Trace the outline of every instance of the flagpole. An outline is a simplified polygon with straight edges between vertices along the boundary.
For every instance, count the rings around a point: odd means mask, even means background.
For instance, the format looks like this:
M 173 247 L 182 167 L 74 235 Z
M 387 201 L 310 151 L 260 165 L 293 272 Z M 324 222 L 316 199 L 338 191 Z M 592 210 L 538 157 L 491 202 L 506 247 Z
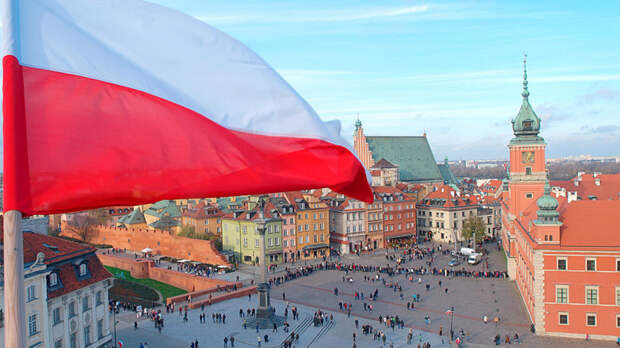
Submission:
M 4 204 L 8 207 L 15 208 L 19 177 L 27 174 L 22 166 L 25 161 L 16 150 L 22 146 L 25 140 L 23 134 L 17 132 L 25 123 L 23 105 L 23 89 L 21 71 L 16 71 L 14 65 L 10 61 L 5 61 L 9 55 L 19 60 L 19 45 L 18 0 L 2 0 L 2 18 L 3 84 L 3 96 L 4 174 Z M 24 264 L 22 222 L 22 213 L 17 210 L 9 210 L 4 213 L 3 229 L 4 237 L 3 253 L 4 257 L 4 307 L 5 311 L 4 330 L 4 347 L 26 347 Z
M 4 213 L 4 280 L 5 334 L 5 347 L 26 347 L 25 324 L 25 310 L 24 271 L 23 246 L 23 235 L 21 227 L 22 213 L 16 210 L 12 210 Z

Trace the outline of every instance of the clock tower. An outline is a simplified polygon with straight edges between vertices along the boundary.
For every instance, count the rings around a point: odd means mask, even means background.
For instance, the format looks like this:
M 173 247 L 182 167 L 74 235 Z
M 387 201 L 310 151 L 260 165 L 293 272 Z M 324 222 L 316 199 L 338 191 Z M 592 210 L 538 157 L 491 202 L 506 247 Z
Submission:
M 530 105 L 526 67 L 526 58 L 524 61 L 522 104 L 516 117 L 512 121 L 514 137 L 508 145 L 510 156 L 509 185 L 508 203 L 511 212 L 515 217 L 543 195 L 546 176 L 545 150 L 546 146 L 544 139 L 539 136 L 541 121 Z

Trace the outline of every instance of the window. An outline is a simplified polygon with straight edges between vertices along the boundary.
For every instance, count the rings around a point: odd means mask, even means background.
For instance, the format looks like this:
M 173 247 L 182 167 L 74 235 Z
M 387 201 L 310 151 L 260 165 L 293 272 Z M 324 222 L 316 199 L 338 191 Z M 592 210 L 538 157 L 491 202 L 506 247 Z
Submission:
M 86 276 L 87 274 L 87 267 L 86 263 L 81 263 L 79 266 L 79 275 L 82 276 Z
M 586 304 L 594 304 L 594 305 L 598 304 L 598 287 L 590 286 L 586 286 Z
M 60 338 L 56 340 L 54 344 L 54 348 L 62 348 L 63 346 L 63 340 Z
M 320 241 L 323 242 L 324 242 L 324 236 L 322 233 L 320 236 Z
M 37 328 L 37 314 L 33 314 L 28 317 L 28 321 L 29 335 L 30 336 L 36 335 L 38 333 Z
M 616 290 L 616 300 L 615 298 L 616 305 L 619 305 L 620 307 L 620 287 L 616 287 L 615 292 Z
M 620 259 L 617 259 L 616 262 L 616 269 L 619 273 L 620 271 Z
M 69 314 L 69 318 L 76 316 L 76 312 L 75 303 L 73 300 L 71 303 L 70 301 L 68 308 Z
M 255 239 L 255 247 L 257 247 L 258 249 L 259 245 L 259 239 Z
M 557 258 L 557 269 L 560 270 L 566 270 L 567 268 L 567 259 L 565 258 Z
M 102 304 L 103 302 L 103 295 L 102 291 L 98 291 L 96 294 L 96 298 L 95 303 L 96 301 L 96 306 L 98 306 Z
M 531 175 L 532 173 L 532 168 L 530 167 L 526 167 L 526 171 L 525 174 L 527 175 Z
M 309 243 L 309 235 L 306 235 L 305 242 L 308 243 Z
M 299 244 L 302 244 L 303 242 L 303 237 L 301 236 L 299 236 Z
M 313 237 L 314 243 L 317 243 L 318 241 L 317 235 L 314 235 Z
M 586 316 L 586 325 L 589 326 L 596 326 L 597 320 L 596 314 L 592 313 L 587 313 Z
M 88 325 L 89 326 L 85 326 L 83 330 L 84 332 L 84 341 L 85 345 L 89 345 L 91 343 L 90 332 L 90 326 Z
M 35 285 L 32 285 L 27 288 L 27 303 L 36 299 L 36 291 Z
M 324 217 L 324 213 L 321 212 L 320 215 L 320 219 L 323 219 Z
M 562 325 L 568 325 L 568 313 L 564 312 L 560 312 L 559 315 L 559 324 Z
M 586 259 L 586 270 L 589 271 L 596 271 L 596 259 Z
M 75 333 L 71 333 L 70 336 L 70 348 L 77 348 L 77 334 Z
M 54 308 L 52 312 L 52 319 L 53 325 L 56 325 L 60 323 L 61 322 L 60 307 L 56 307 L 58 308 Z
M 324 230 L 324 223 L 320 223 L 320 230 Z
M 304 226 L 304 230 L 307 231 L 309 231 L 309 224 L 305 224 Z
M 616 327 L 619 328 L 620 328 L 620 315 L 616 315 Z
M 566 285 L 556 285 L 556 303 L 568 303 L 568 286 Z
M 283 240 L 283 247 L 288 247 L 288 241 L 287 240 Z
M 243 238 L 243 246 L 246 247 L 248 246 L 248 243 L 247 238 Z
M 54 287 L 58 285 L 58 274 L 54 272 L 52 272 L 48 277 L 48 282 L 50 287 Z
M 530 199 L 533 198 L 533 194 L 531 193 L 526 193 L 526 198 Z
M 296 226 L 298 227 L 298 232 L 301 232 L 302 230 L 302 226 L 300 225 Z
M 84 296 L 82 299 L 83 308 L 82 311 L 84 312 L 90 309 L 89 305 L 89 296 Z
M 313 224 L 313 231 L 317 231 L 317 224 Z
M 97 335 L 98 339 L 100 339 L 104 336 L 103 333 L 103 319 L 101 319 L 97 321 Z

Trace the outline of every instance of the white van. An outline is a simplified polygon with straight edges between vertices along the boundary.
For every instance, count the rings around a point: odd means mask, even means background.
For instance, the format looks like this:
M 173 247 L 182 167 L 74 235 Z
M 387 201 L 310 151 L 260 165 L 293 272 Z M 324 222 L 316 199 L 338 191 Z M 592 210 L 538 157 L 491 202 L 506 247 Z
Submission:
M 471 248 L 462 247 L 460 251 L 462 255 L 466 256 L 470 256 L 470 255 L 475 253 L 475 250 Z
M 482 254 L 478 253 L 474 253 L 469 256 L 468 261 L 467 259 L 468 264 L 474 265 L 479 263 L 480 262 L 482 258 Z

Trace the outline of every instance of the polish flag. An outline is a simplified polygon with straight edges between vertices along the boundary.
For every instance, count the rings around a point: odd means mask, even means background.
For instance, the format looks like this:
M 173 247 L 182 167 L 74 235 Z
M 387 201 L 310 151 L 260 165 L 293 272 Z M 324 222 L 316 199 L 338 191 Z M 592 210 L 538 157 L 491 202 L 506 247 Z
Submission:
M 47 214 L 116 205 L 135 205 L 163 199 L 213 197 L 327 187 L 354 198 L 371 203 L 372 195 L 365 170 L 348 143 L 340 136 L 339 122 L 323 122 L 307 102 L 263 60 L 243 44 L 224 33 L 194 18 L 164 7 L 137 0 L 4 0 L 3 22 L 4 210 L 18 210 L 26 214 Z

